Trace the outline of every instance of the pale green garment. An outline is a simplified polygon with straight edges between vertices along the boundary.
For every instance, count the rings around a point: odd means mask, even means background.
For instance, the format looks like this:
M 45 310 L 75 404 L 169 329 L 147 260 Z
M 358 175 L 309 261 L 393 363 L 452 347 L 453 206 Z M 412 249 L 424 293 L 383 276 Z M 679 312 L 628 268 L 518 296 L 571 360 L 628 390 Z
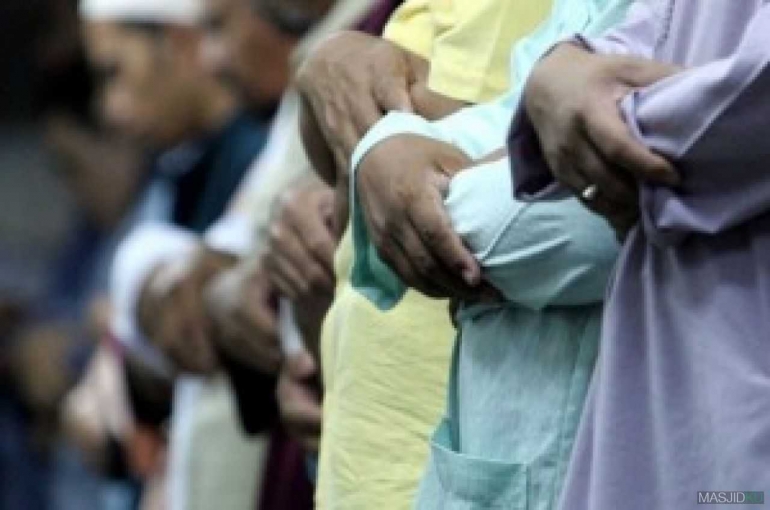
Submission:
M 465 304 L 458 315 L 459 332 L 450 381 L 446 416 L 433 437 L 432 453 L 416 504 L 419 509 L 461 510 L 483 508 L 543 510 L 554 508 L 560 490 L 597 352 L 602 299 L 619 247 L 608 225 L 573 198 L 550 202 L 522 203 L 513 198 L 509 160 L 505 159 L 466 170 L 453 178 L 445 204 L 454 228 L 480 262 L 486 279 L 503 292 L 506 302 L 496 305 Z M 449 142 L 476 159 L 504 145 L 507 126 L 521 91 L 516 87 L 503 100 L 487 105 L 469 108 L 435 124 L 406 113 L 392 113 L 375 126 L 357 148 L 353 160 L 353 171 L 373 146 L 392 135 L 408 133 Z M 559 0 L 550 19 L 532 36 L 520 43 L 515 54 L 518 76 L 526 76 L 533 62 L 556 40 L 577 31 L 596 33 L 618 21 L 627 6 L 628 1 Z M 353 185 L 352 212 L 355 257 L 351 280 L 355 287 L 382 309 L 390 308 L 402 298 L 404 287 L 391 270 L 382 263 L 369 241 Z

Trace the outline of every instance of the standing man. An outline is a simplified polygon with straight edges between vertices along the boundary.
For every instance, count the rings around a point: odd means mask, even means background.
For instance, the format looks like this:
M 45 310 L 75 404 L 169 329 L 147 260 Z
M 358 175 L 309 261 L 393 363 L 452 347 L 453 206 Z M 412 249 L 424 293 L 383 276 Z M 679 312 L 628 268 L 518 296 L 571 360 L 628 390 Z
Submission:
M 171 435 L 170 482 L 170 508 L 252 508 L 264 445 L 247 439 L 239 429 L 226 381 L 220 377 L 209 379 L 187 374 L 214 374 L 221 362 L 208 337 L 206 314 L 181 312 L 202 309 L 202 300 L 167 279 L 169 295 L 148 286 L 148 276 L 174 270 L 162 268 L 166 250 L 181 243 L 166 225 L 182 228 L 182 237 L 205 231 L 222 213 L 252 160 L 260 153 L 267 134 L 270 113 L 282 90 L 272 82 L 252 103 L 254 116 L 241 113 L 235 95 L 202 64 L 200 51 L 204 33 L 200 26 L 203 6 L 198 0 L 150 1 L 85 0 L 81 5 L 89 56 L 102 81 L 102 103 L 107 121 L 153 149 L 157 178 L 149 190 L 144 215 L 156 224 L 149 237 L 131 238 L 118 252 L 113 273 L 113 292 L 116 307 L 115 334 L 128 345 L 152 352 L 152 346 L 143 338 L 150 338 L 165 356 L 154 355 L 172 372 L 186 374 L 177 378 Z M 218 269 L 233 263 L 225 254 L 210 252 L 195 276 L 196 285 L 203 285 Z M 286 61 L 292 45 L 266 29 L 265 42 L 277 56 L 282 48 Z
M 635 2 L 625 22 L 602 38 L 580 38 L 556 47 L 534 70 L 512 132 L 511 153 L 519 158 L 514 177 L 520 195 L 538 198 L 571 191 L 589 207 L 609 218 L 629 209 L 641 219 L 628 234 L 610 290 L 602 329 L 601 352 L 561 503 L 565 510 L 656 509 L 696 510 L 700 504 L 724 500 L 713 491 L 763 491 L 770 487 L 770 394 L 768 338 L 770 223 L 770 182 L 768 178 L 768 64 L 770 60 L 770 5 L 761 1 L 644 0 Z M 619 53 L 671 64 L 670 75 L 647 87 L 635 86 L 637 77 L 617 65 Z M 768 494 L 725 494 L 725 500 L 760 503 Z
M 317 507 L 326 510 L 369 508 L 410 509 L 428 456 L 428 438 L 441 418 L 454 331 L 447 313 L 447 301 L 433 300 L 412 291 L 388 314 L 379 311 L 353 289 L 349 277 L 353 259 L 353 240 L 348 227 L 334 259 L 337 282 L 335 300 L 325 321 L 321 349 L 325 396 Z M 369 128 L 388 110 L 413 110 L 429 118 L 439 118 L 468 104 L 491 100 L 507 90 L 509 83 L 509 54 L 514 41 L 534 29 L 550 9 L 550 1 L 527 2 L 479 1 L 433 2 L 414 0 L 405 3 L 392 19 L 382 39 L 351 33 L 341 34 L 322 45 L 305 65 L 298 79 L 304 102 L 305 145 L 317 171 L 336 186 L 339 223 L 347 226 L 348 166 L 353 149 Z M 384 217 L 394 221 L 383 227 L 383 245 L 392 253 L 412 246 L 419 238 L 412 215 L 428 216 L 430 229 L 444 218 L 432 166 L 426 163 L 424 172 L 406 172 L 403 165 L 393 165 L 393 171 L 373 176 L 370 196 L 377 196 Z M 478 279 L 479 270 L 472 256 L 460 250 L 468 264 L 469 280 Z M 396 201 L 390 192 L 405 190 L 400 198 L 415 198 L 405 203 Z M 459 242 L 443 253 L 455 256 Z M 467 294 L 471 285 L 459 284 Z

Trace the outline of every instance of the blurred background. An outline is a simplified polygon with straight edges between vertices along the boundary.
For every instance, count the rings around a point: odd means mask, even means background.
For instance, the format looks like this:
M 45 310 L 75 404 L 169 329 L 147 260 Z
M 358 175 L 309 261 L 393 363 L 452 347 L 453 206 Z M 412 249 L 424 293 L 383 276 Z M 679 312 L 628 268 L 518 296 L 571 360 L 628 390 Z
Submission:
M 137 493 L 133 476 L 120 455 L 107 455 L 111 445 L 99 444 L 99 455 L 88 458 L 88 448 L 76 448 L 74 443 L 90 441 L 67 432 L 65 403 L 91 361 L 98 342 L 108 336 L 107 321 L 109 310 L 104 297 L 110 257 L 134 201 L 147 182 L 147 166 L 136 148 L 100 127 L 94 101 L 94 85 L 84 57 L 76 0 L 3 0 L 0 4 L 0 343 L 0 510 L 84 510 L 108 508 L 129 508 Z

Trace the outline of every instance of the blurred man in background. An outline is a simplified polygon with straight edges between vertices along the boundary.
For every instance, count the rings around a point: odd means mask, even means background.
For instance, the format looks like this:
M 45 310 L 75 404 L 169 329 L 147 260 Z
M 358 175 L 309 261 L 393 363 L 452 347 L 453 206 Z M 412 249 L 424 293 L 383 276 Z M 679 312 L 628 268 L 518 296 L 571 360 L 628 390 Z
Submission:
M 144 360 L 176 379 L 171 432 L 169 471 L 169 508 L 251 508 L 257 488 L 254 475 L 261 460 L 262 444 L 247 439 L 239 429 L 226 380 L 216 375 L 221 362 L 209 343 L 205 314 L 191 313 L 194 322 L 183 324 L 180 331 L 180 309 L 195 308 L 200 303 L 185 289 L 160 295 L 150 291 L 148 277 L 162 271 L 158 263 L 146 264 L 158 250 L 175 241 L 162 233 L 162 225 L 174 225 L 188 235 L 205 231 L 222 213 L 252 160 L 262 150 L 274 103 L 281 91 L 281 86 L 269 87 L 253 104 L 250 114 L 240 113 L 236 96 L 219 78 L 207 71 L 201 57 L 203 34 L 200 24 L 203 7 L 201 1 L 93 1 L 81 3 L 89 57 L 101 79 L 102 109 L 109 123 L 155 151 L 156 182 L 150 189 L 137 224 L 155 223 L 161 231 L 150 244 L 143 244 L 137 252 L 121 247 L 116 264 L 122 269 L 113 281 L 116 311 L 112 332 L 129 347 L 130 352 L 143 354 Z M 217 269 L 229 265 L 233 260 L 220 253 L 209 252 L 194 277 L 195 285 L 203 285 Z M 266 44 L 278 54 L 277 48 L 290 48 L 292 44 L 267 27 L 263 30 Z

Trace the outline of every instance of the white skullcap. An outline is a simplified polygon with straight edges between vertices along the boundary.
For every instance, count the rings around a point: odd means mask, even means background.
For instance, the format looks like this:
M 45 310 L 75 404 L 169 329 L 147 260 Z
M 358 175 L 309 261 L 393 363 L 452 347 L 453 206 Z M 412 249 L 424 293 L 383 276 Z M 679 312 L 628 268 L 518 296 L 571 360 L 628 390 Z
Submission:
M 80 15 L 85 19 L 91 21 L 119 21 L 152 22 L 171 24 L 194 25 L 200 21 L 203 10 L 202 0 L 80 0 Z

